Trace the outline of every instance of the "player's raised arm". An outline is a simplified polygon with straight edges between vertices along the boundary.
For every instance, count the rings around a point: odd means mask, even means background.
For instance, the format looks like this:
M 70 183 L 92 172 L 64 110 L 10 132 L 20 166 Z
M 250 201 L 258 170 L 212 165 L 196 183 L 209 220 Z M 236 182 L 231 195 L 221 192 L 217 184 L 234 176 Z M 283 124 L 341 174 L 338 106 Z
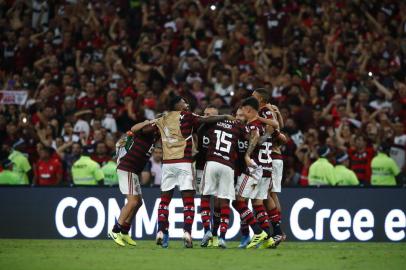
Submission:
M 131 127 L 130 131 L 133 133 L 135 133 L 147 126 L 156 122 L 156 120 L 146 120 L 144 121 L 136 124 L 132 127 Z
M 279 124 L 277 120 L 273 119 L 272 119 L 261 117 L 259 115 L 258 120 L 267 125 L 275 129 L 278 129 L 279 128 Z
M 259 132 L 257 129 L 253 129 L 255 130 L 251 130 L 249 136 L 249 142 L 247 150 L 244 158 L 246 163 L 248 167 L 250 167 L 254 166 L 254 165 L 251 159 L 251 155 L 256 147 L 258 143 L 260 137 Z
M 214 123 L 219 122 L 225 120 L 234 120 L 234 117 L 230 115 L 217 115 L 215 116 L 207 116 L 199 117 L 198 120 L 199 123 Z

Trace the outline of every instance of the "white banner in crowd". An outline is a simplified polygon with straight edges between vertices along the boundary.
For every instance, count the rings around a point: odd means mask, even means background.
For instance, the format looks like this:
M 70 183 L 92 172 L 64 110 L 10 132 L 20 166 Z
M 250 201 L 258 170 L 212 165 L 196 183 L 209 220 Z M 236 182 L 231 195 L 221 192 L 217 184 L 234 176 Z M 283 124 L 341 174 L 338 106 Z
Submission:
M 28 91 L 22 90 L 1 90 L 0 93 L 0 104 L 10 104 L 23 105 L 26 103 L 28 96 Z

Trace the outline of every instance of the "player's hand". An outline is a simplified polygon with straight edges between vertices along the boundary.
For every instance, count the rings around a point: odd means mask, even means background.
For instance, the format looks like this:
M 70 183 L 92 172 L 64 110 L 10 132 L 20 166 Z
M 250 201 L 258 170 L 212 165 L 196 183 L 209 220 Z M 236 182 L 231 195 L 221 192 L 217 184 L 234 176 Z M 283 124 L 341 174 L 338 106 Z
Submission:
M 155 125 L 155 124 L 157 121 L 157 119 L 151 119 L 153 120 L 148 120 L 149 123 L 147 124 Z
M 236 120 L 235 119 L 235 117 L 231 115 L 226 115 L 226 119 L 232 121 Z
M 249 156 L 245 156 L 245 159 L 244 157 L 247 167 L 256 168 L 257 166 L 257 165 Z

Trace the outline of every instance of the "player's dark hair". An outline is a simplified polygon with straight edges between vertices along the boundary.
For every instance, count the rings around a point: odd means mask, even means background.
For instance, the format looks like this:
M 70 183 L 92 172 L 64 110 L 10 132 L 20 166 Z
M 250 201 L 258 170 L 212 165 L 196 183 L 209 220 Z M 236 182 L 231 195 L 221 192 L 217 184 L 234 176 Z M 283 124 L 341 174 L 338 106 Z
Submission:
M 244 99 L 241 104 L 241 107 L 248 106 L 249 106 L 256 110 L 257 112 L 259 109 L 259 104 L 258 100 L 253 97 L 249 97 L 245 99 Z
M 171 111 L 175 110 L 176 104 L 182 100 L 182 97 L 175 94 L 176 93 L 170 92 L 169 95 L 169 99 L 168 106 L 170 111 Z
M 264 102 L 268 103 L 270 99 L 270 94 L 268 90 L 264 88 L 258 88 L 253 91 L 260 95 Z

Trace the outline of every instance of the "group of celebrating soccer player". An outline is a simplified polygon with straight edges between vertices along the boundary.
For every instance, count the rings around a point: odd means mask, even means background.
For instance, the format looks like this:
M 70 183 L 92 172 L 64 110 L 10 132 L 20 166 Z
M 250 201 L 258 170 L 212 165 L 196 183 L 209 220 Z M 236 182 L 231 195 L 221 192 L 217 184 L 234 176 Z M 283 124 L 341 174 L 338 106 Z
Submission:
M 163 150 L 163 157 L 161 191 L 161 199 L 158 210 L 158 229 L 155 242 L 165 248 L 169 247 L 169 206 L 176 186 L 182 194 L 184 219 L 184 247 L 193 248 L 191 231 L 195 213 L 194 198 L 196 194 L 201 196 L 201 215 L 204 232 L 200 247 L 214 247 L 227 248 L 226 237 L 230 216 L 230 202 L 235 210 L 240 214 L 241 224 L 241 236 L 240 248 L 274 248 L 285 238 L 280 226 L 281 220 L 281 209 L 277 194 L 281 191 L 283 163 L 279 147 L 286 142 L 286 137 L 278 131 L 283 125 L 282 117 L 277 107 L 268 103 L 269 95 L 267 90 L 261 88 L 255 90 L 252 96 L 243 100 L 235 115 L 220 115 L 215 107 L 206 107 L 203 117 L 190 112 L 188 103 L 181 97 L 171 93 L 169 101 L 169 111 L 156 119 L 135 124 L 126 135 L 117 142 L 117 170 L 120 191 L 127 196 L 127 200 L 113 229 L 109 232 L 109 236 L 120 246 L 137 245 L 128 233 L 131 227 L 131 223 L 142 204 L 141 190 L 138 176 L 148 160 L 154 145 L 160 144 Z M 249 227 L 255 234 L 250 238 Z M 247 206 L 250 199 L 253 211 Z

